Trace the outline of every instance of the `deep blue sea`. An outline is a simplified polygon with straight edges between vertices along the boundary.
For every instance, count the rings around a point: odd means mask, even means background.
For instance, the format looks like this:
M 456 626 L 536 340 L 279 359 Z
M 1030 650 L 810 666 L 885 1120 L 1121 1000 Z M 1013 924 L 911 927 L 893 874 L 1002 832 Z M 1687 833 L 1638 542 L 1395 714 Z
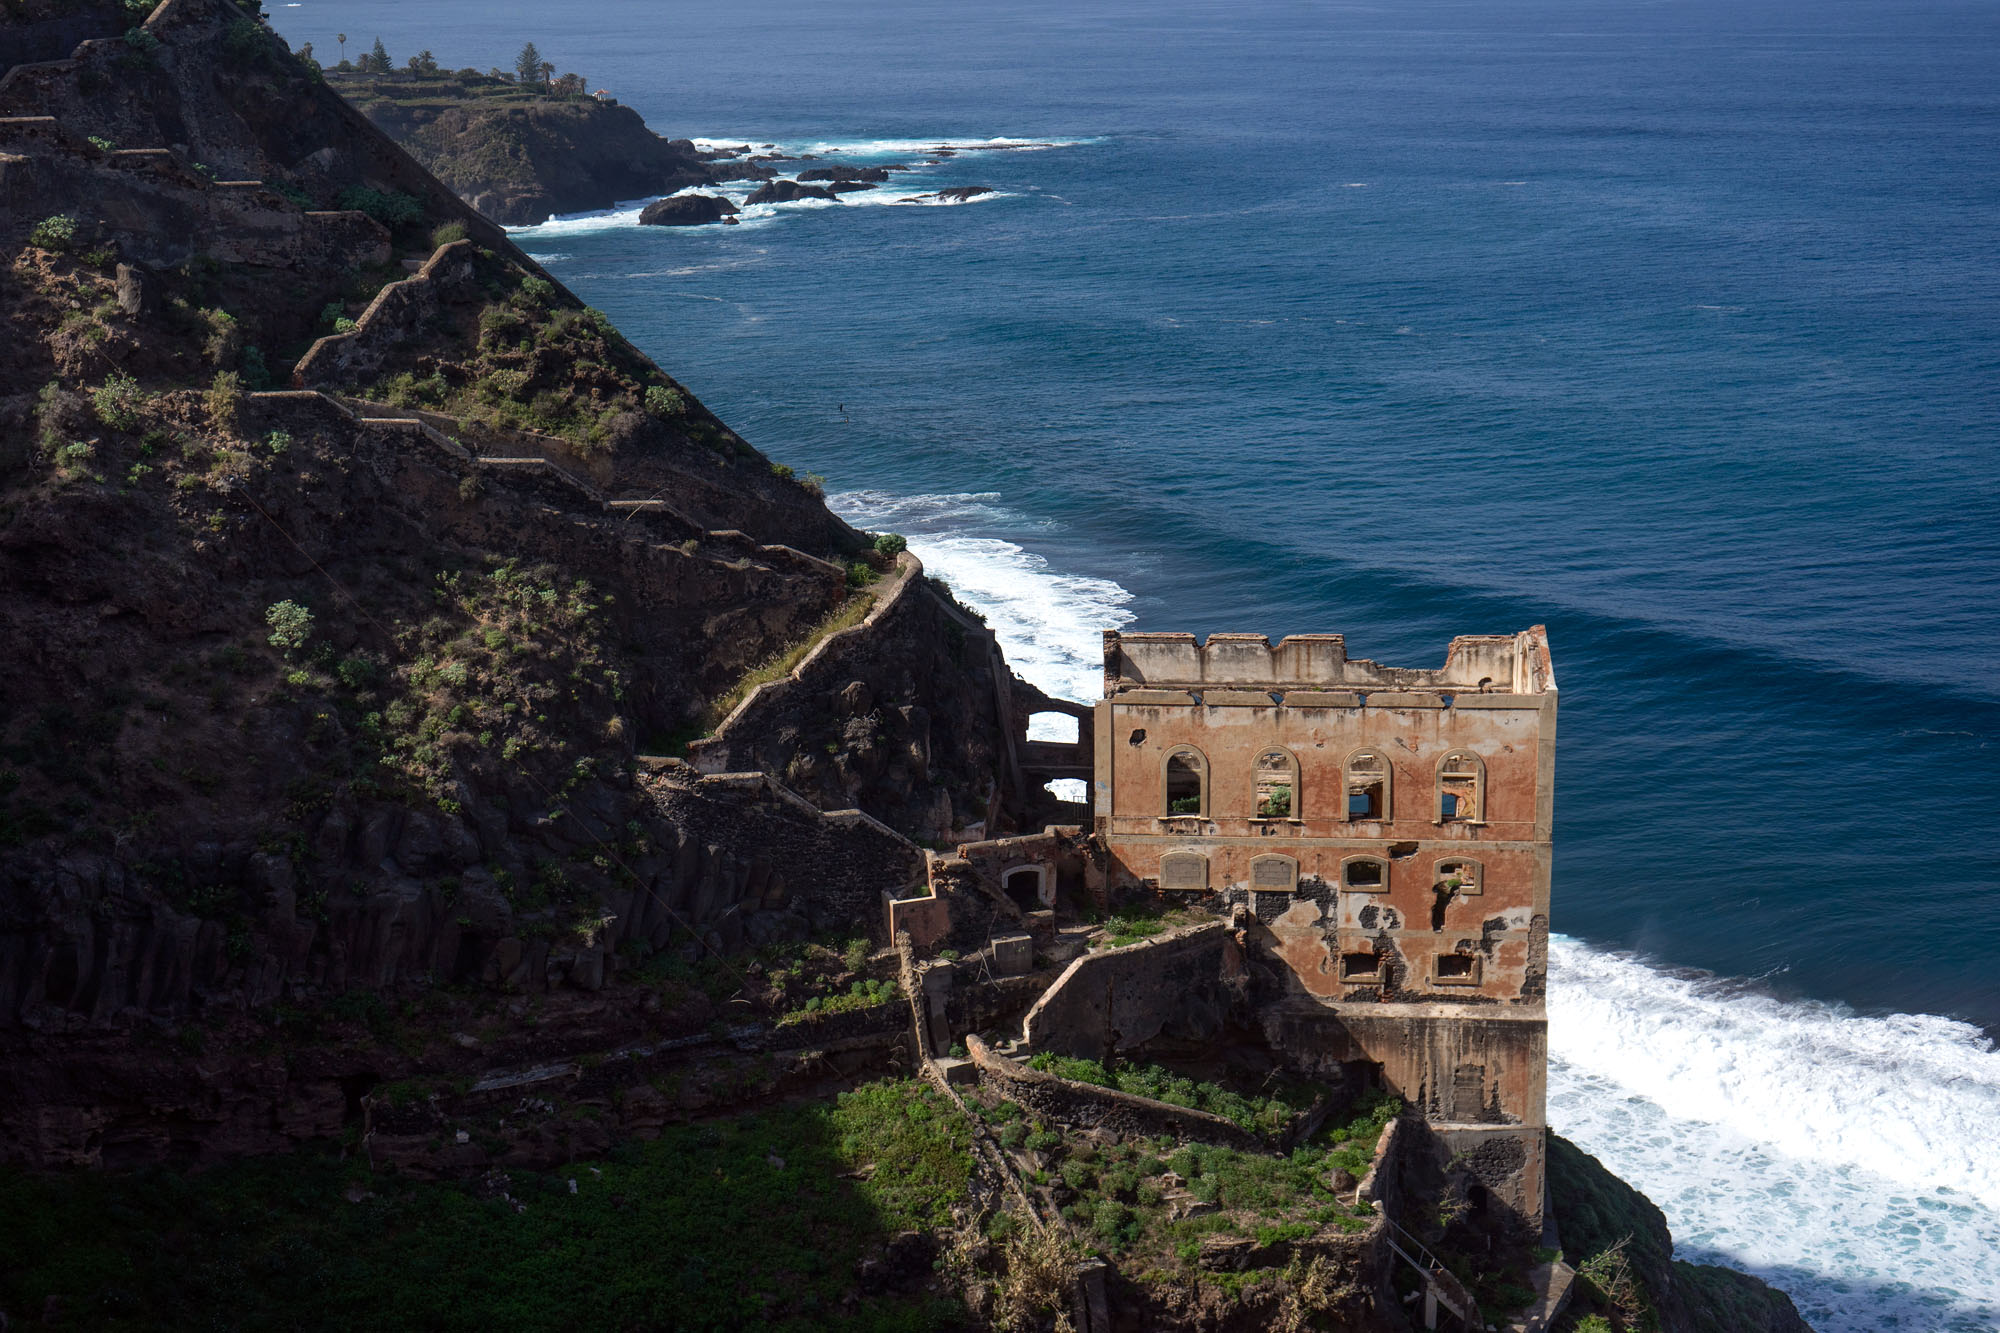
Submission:
M 1351 653 L 1409 666 L 1440 663 L 1449 637 L 1548 623 L 1561 691 L 1551 1120 L 1653 1194 L 1689 1257 L 1739 1263 L 1785 1286 L 1822 1333 L 2000 1327 L 2000 733 L 2000 4 L 1923 0 L 1402 0 L 1394 4 L 1074 0 L 1070 3 L 877 4 L 312 0 L 275 9 L 280 30 L 326 57 L 382 38 L 398 63 L 423 46 L 448 66 L 509 66 L 524 39 L 673 135 L 816 152 L 837 161 L 922 163 L 930 145 L 969 146 L 870 195 L 750 210 L 737 228 L 639 229 L 634 207 L 523 231 L 520 242 L 772 457 L 826 477 L 837 506 L 866 527 L 896 530 L 999 625 L 1016 666 L 1054 690 L 1093 696 L 1100 628 L 1346 633 Z M 956 207 L 892 202 L 953 184 L 996 191 Z

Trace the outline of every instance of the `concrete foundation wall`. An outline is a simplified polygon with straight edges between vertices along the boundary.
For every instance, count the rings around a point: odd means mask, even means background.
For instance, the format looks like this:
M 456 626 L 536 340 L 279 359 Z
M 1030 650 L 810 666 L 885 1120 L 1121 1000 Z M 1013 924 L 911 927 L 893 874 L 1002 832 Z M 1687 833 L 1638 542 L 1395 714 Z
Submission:
M 1219 1033 L 1228 1008 L 1228 988 L 1242 976 L 1242 955 L 1220 921 L 1117 949 L 1091 953 L 1073 961 L 1024 1018 L 1023 1038 L 1032 1049 L 1102 1060 L 1163 1035 L 1199 1039 Z

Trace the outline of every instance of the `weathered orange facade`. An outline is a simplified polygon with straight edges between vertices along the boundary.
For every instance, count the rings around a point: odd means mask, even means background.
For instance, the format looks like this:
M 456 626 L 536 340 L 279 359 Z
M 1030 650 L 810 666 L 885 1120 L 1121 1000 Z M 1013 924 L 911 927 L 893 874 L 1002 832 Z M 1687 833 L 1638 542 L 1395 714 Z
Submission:
M 1280 965 L 1288 996 L 1263 1016 L 1273 1042 L 1307 1063 L 1371 1062 L 1485 1180 L 1493 1200 L 1530 1224 L 1541 1219 L 1546 1050 L 1545 995 L 1557 694 L 1545 632 L 1539 626 L 1517 635 L 1455 638 L 1442 669 L 1397 669 L 1347 657 L 1341 635 L 1290 636 L 1275 646 L 1259 635 L 1105 634 L 1105 696 L 1095 707 L 1091 806 L 1112 886 L 1146 884 L 1166 897 L 1221 898 L 1250 909 L 1252 942 Z

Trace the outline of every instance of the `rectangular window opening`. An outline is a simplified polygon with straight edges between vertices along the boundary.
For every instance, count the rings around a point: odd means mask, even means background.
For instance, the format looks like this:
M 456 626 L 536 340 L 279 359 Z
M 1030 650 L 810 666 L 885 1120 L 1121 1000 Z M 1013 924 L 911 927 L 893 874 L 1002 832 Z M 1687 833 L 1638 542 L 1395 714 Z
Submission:
M 1380 956 L 1372 951 L 1364 953 L 1344 953 L 1341 959 L 1341 974 L 1344 979 L 1379 979 L 1381 972 L 1381 963 Z
M 1345 883 L 1352 887 L 1380 887 L 1384 882 L 1384 868 L 1381 863 L 1372 861 L 1350 862 L 1345 868 Z
M 1439 956 L 1436 960 L 1436 974 L 1439 979 L 1470 979 L 1474 977 L 1477 960 L 1473 955 L 1450 954 Z

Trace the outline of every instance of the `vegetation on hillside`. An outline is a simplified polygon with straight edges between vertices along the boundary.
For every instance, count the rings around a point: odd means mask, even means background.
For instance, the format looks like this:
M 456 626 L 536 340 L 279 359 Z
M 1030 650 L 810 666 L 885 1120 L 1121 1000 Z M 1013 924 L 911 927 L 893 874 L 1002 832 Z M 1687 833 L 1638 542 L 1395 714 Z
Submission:
M 628 1143 L 601 1161 L 580 1162 L 549 1172 L 497 1171 L 476 1182 L 422 1182 L 370 1170 L 363 1157 L 324 1153 L 238 1163 L 195 1174 L 172 1170 L 42 1175 L 0 1169 L 0 1310 L 53 1314 L 53 1325 L 115 1332 L 223 1324 L 241 1330 L 348 1329 L 360 1313 L 401 1327 L 452 1330 L 600 1327 L 920 1330 L 948 1325 L 952 1308 L 922 1294 L 866 1294 L 856 1285 L 855 1266 L 903 1229 L 946 1227 L 970 1179 L 969 1128 L 940 1096 L 917 1081 L 868 1084 L 831 1102 L 788 1106 L 741 1118 L 666 1129 L 656 1141 Z

